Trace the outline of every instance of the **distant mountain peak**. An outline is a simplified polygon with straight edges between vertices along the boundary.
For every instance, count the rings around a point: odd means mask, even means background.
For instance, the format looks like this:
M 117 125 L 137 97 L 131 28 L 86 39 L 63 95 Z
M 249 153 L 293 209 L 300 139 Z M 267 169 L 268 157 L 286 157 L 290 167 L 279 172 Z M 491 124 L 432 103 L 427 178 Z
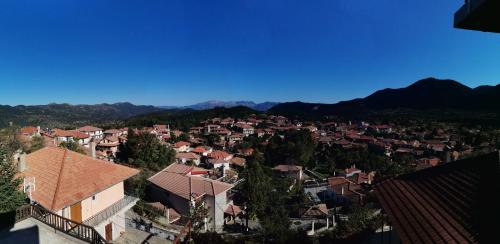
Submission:
M 461 110 L 483 110 L 500 111 L 500 85 L 492 86 L 483 86 L 472 89 L 454 80 L 448 79 L 440 79 L 429 77 L 415 82 L 407 87 L 393 89 L 389 88 L 377 91 L 370 95 L 364 98 L 344 101 L 334 104 L 298 103 L 283 103 L 276 106 L 270 110 L 272 113 L 291 116 L 304 115 L 312 115 L 321 116 L 330 115 L 361 116 L 375 111 L 406 109 L 421 110 L 437 109 L 444 110 L 448 109 Z
M 187 108 L 197 110 L 203 110 L 212 109 L 218 107 L 230 108 L 240 106 L 244 106 L 255 110 L 262 111 L 266 111 L 279 103 L 274 102 L 270 102 L 256 103 L 252 101 L 232 101 L 210 100 L 207 101 L 198 103 L 192 105 L 176 107 L 170 106 L 162 106 L 159 108 L 176 108 L 185 109 Z

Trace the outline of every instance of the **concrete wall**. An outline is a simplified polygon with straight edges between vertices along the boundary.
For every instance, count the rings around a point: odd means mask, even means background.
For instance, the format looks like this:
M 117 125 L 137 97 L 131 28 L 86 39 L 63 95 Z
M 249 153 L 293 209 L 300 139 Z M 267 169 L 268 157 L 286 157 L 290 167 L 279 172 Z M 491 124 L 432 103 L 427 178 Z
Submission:
M 221 231 L 223 227 L 224 223 L 224 212 L 227 207 L 226 195 L 226 191 L 215 196 L 215 200 L 214 219 L 216 231 Z
M 109 224 L 110 222 L 112 225 L 112 239 L 114 240 L 120 237 L 120 233 L 125 231 L 126 224 L 125 221 L 125 213 L 129 208 L 123 208 L 123 209 L 111 217 L 104 221 L 100 224 L 94 227 L 97 232 L 103 237 L 105 238 L 106 237 L 105 232 L 105 226 Z
M 123 181 L 117 184 L 100 192 L 95 195 L 95 200 L 92 200 L 92 196 L 82 201 L 82 220 L 84 221 L 89 218 L 108 207 L 120 200 L 124 198 L 124 190 Z
M 174 208 L 178 213 L 187 215 L 188 213 L 189 215 L 189 202 L 188 200 L 178 196 L 174 194 L 172 194 L 161 188 L 157 186 L 153 185 L 151 185 L 148 190 L 148 196 L 152 201 L 156 201 L 160 202 L 165 203 L 170 207 Z
M 227 203 L 226 196 L 226 192 L 224 192 L 214 196 L 216 197 L 206 195 L 204 199 L 206 205 L 208 208 L 208 213 L 210 220 L 210 222 L 208 226 L 209 230 L 214 230 L 218 232 L 222 231 L 224 224 L 224 212 L 228 205 Z

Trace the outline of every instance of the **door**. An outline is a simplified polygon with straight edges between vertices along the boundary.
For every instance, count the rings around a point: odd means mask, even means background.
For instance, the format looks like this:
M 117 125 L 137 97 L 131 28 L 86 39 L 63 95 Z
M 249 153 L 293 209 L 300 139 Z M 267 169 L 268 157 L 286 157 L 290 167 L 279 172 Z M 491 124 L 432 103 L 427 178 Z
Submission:
M 110 223 L 106 225 L 105 228 L 105 237 L 106 241 L 112 241 L 112 223 Z
M 71 206 L 70 210 L 71 212 L 71 220 L 75 221 L 76 222 L 81 223 L 82 221 L 82 211 L 81 202 L 79 202 Z

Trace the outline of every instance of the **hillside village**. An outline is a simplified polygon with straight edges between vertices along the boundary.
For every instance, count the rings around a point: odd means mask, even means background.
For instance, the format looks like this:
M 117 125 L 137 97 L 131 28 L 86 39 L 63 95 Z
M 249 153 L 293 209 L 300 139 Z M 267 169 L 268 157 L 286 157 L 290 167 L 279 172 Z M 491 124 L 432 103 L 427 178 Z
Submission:
M 491 152 L 498 146 L 498 138 L 484 138 L 478 141 L 481 131 L 477 129 L 467 129 L 445 124 L 421 124 L 371 123 L 363 121 L 331 121 L 313 122 L 292 120 L 282 116 L 259 114 L 241 118 L 210 118 L 187 130 L 181 131 L 166 124 L 156 124 L 150 127 L 109 128 L 105 129 L 89 125 L 71 130 L 33 126 L 18 129 L 18 137 L 28 146 L 43 137 L 43 148 L 24 156 L 18 156 L 23 162 L 32 163 L 34 158 L 42 158 L 49 164 L 71 164 L 78 168 L 87 165 L 107 165 L 112 172 L 125 171 L 114 178 L 109 175 L 93 175 L 91 169 L 77 173 L 79 178 L 105 179 L 112 178 L 117 190 L 112 191 L 94 187 L 82 197 L 72 199 L 83 203 L 83 213 L 76 213 L 73 206 L 44 204 L 43 196 L 35 194 L 32 200 L 74 221 L 94 224 L 99 232 L 109 240 L 122 240 L 130 237 L 125 226 L 144 232 L 155 233 L 160 238 L 176 241 L 183 240 L 194 231 L 198 233 L 215 233 L 234 236 L 256 233 L 265 223 L 259 218 L 250 192 L 260 184 L 251 179 L 251 172 L 257 168 L 269 169 L 271 180 L 283 185 L 286 228 L 314 237 L 323 238 L 335 230 L 338 236 L 348 236 L 357 230 L 345 229 L 350 216 L 364 210 L 369 216 L 376 215 L 381 209 L 374 199 L 373 185 L 395 175 L 416 171 L 479 154 Z M 129 140 L 136 140 L 142 135 L 149 135 L 173 157 L 162 163 L 165 167 L 153 168 L 132 163 L 126 154 Z M 33 172 L 28 165 L 28 176 L 37 178 L 39 191 L 44 184 L 56 184 L 42 181 L 50 168 L 41 168 Z M 98 210 L 85 210 L 85 201 L 94 201 L 97 194 L 113 199 L 102 203 Z M 60 162 L 56 155 L 70 155 L 71 160 Z M 378 222 L 373 231 L 384 227 Z M 367 218 L 374 222 L 381 220 L 374 218 Z M 93 200 L 84 200 L 90 195 Z M 55 198 L 51 202 L 63 201 Z M 67 174 L 72 172 L 60 171 Z

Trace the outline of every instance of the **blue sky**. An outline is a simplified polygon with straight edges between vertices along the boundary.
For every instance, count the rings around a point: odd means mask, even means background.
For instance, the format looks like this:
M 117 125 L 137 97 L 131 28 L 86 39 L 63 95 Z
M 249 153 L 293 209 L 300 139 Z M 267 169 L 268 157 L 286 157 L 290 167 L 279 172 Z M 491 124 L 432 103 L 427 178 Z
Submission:
M 137 104 L 168 105 L 185 105 L 207 100 L 302 101 L 330 103 L 368 95 L 377 89 L 403 87 L 419 79 L 429 77 L 456 79 L 471 87 L 484 84 L 497 84 L 500 80 L 500 34 L 452 29 L 453 14 L 462 4 L 463 0 L 386 0 L 368 1 L 334 0 L 297 1 L 293 0 L 222 0 L 218 1 L 168 0 L 129 1 L 79 0 L 42 1 L 6 0 L 0 2 L 0 104 L 44 104 L 52 102 L 65 102 L 74 104 L 128 101 Z

